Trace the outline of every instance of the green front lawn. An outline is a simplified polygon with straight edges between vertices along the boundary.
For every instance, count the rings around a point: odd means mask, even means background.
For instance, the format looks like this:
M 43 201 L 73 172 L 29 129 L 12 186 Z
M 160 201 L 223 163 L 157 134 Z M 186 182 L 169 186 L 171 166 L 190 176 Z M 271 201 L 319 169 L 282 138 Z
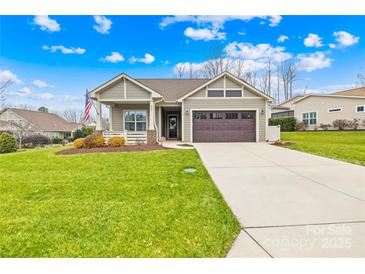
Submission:
M 365 131 L 333 131 L 335 132 L 327 131 L 316 131 L 312 132 L 282 132 L 281 137 L 283 141 L 289 141 L 294 143 L 289 146 L 289 148 L 306 152 L 327 157 L 361 165 L 365 165 Z
M 195 150 L 176 150 L 118 153 L 105 153 L 67 156 L 56 156 L 53 150 L 35 150 L 4 155 L 0 155 L 0 257 L 220 257 L 225 256 L 239 230 L 239 224 L 226 204 L 205 170 Z M 198 170 L 195 174 L 184 173 L 183 168 L 192 166 Z

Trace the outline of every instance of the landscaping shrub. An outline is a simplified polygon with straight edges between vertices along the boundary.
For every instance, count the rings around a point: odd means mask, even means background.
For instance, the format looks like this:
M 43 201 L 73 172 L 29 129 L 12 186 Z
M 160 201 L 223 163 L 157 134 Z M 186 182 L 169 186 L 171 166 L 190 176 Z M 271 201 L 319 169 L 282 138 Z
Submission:
M 102 134 L 98 133 L 90 135 L 85 138 L 85 148 L 91 148 L 102 147 L 104 144 L 104 138 Z
M 26 145 L 39 146 L 50 144 L 51 142 L 50 138 L 44 135 L 40 134 L 33 134 L 35 135 L 30 135 L 23 137 L 22 142 L 22 144 L 26 146 Z
M 93 134 L 94 130 L 93 128 L 88 127 L 84 127 L 82 128 L 83 136 L 84 137 L 85 137 L 89 135 Z
M 79 149 L 85 147 L 85 138 L 80 138 L 76 139 L 73 143 L 73 147 L 76 149 Z
M 360 124 L 360 120 L 361 119 L 355 118 L 351 121 L 349 121 L 348 126 L 350 128 L 354 130 L 357 130 Z
M 325 124 L 321 123 L 320 126 L 321 129 L 327 131 L 331 126 L 331 124 Z
M 58 137 L 55 137 L 51 139 L 51 143 L 54 144 L 61 144 L 62 143 L 62 139 Z
M 305 131 L 308 127 L 308 125 L 303 123 L 304 122 L 296 122 L 295 127 L 296 130 L 299 131 Z
M 296 121 L 295 117 L 283 117 L 279 118 L 270 118 L 269 121 L 269 125 L 272 126 L 280 125 L 281 127 L 281 131 L 294 131 L 295 129 Z
M 342 130 L 349 126 L 350 121 L 349 121 L 345 119 L 338 119 L 334 121 L 333 120 L 332 125 L 334 128 L 338 128 L 338 130 Z
M 85 137 L 82 130 L 81 129 L 77 129 L 73 134 L 73 136 L 74 140 Z
M 120 147 L 124 145 L 125 143 L 125 139 L 123 137 L 115 136 L 116 137 L 111 137 L 108 141 L 108 146 L 115 147 Z
M 4 132 L 5 133 L 0 133 L 0 153 L 8 153 L 17 151 L 18 147 L 18 144 L 16 140 L 11 134 Z

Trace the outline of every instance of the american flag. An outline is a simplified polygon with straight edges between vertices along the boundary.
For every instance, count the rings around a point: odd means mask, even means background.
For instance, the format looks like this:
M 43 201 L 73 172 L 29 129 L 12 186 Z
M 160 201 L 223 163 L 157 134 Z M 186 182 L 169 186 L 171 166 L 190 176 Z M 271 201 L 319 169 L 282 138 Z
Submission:
M 83 116 L 83 120 L 87 122 L 90 117 L 90 111 L 93 104 L 93 102 L 90 97 L 88 93 L 88 90 L 86 90 L 85 99 L 85 108 Z

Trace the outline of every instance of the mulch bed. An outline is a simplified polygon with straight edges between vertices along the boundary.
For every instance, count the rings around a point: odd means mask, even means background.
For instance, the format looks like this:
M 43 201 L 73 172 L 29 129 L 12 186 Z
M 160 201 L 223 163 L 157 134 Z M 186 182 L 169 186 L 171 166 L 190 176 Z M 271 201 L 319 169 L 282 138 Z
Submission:
M 62 155 L 81 154 L 91 153 L 104 152 L 125 152 L 142 151 L 163 150 L 167 150 L 171 148 L 167 148 L 160 145 L 124 145 L 126 146 L 118 147 L 105 147 L 86 149 L 85 148 L 81 149 L 67 149 L 56 152 L 57 155 Z
M 291 142 L 283 141 L 277 141 L 273 143 L 270 144 L 273 145 L 282 147 L 286 147 L 294 143 Z

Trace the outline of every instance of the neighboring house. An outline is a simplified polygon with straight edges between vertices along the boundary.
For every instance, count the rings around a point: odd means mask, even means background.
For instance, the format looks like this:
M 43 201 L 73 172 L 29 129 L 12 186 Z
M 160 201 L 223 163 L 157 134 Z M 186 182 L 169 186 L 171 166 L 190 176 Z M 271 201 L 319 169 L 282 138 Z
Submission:
M 226 72 L 212 79 L 135 79 L 125 74 L 121 74 L 91 91 L 89 96 L 96 101 L 97 109 L 97 130 L 102 130 L 101 103 L 109 107 L 109 132 L 123 134 L 127 137 L 127 142 L 137 136 L 142 136 L 142 140 L 148 143 L 155 143 L 162 137 L 172 140 L 180 140 L 184 142 L 250 142 L 265 141 L 269 114 L 269 104 L 273 98 L 266 95 L 244 81 Z
M 44 112 L 28 110 L 24 110 L 12 108 L 6 108 L 0 112 L 0 121 L 4 121 L 21 128 L 26 131 L 26 135 L 39 133 L 47 136 L 51 138 L 57 137 L 63 139 L 70 137 L 72 137 L 74 131 L 82 128 L 82 124 L 74 123 L 69 123 L 65 120 L 56 114 Z
M 21 128 L 15 124 L 11 122 L 7 121 L 4 121 L 0 120 L 0 133 L 3 132 L 15 133 L 21 130 Z
M 296 96 L 284 102 L 277 106 L 272 108 L 272 112 L 271 117 L 274 118 L 286 116 L 293 116 L 298 120 L 308 125 L 310 129 L 314 129 L 320 126 L 320 124 L 331 124 L 334 120 L 343 119 L 352 120 L 356 118 L 361 120 L 365 119 L 365 87 L 337 92 L 330 94 L 311 94 L 304 96 Z M 358 128 L 364 128 L 362 125 Z

